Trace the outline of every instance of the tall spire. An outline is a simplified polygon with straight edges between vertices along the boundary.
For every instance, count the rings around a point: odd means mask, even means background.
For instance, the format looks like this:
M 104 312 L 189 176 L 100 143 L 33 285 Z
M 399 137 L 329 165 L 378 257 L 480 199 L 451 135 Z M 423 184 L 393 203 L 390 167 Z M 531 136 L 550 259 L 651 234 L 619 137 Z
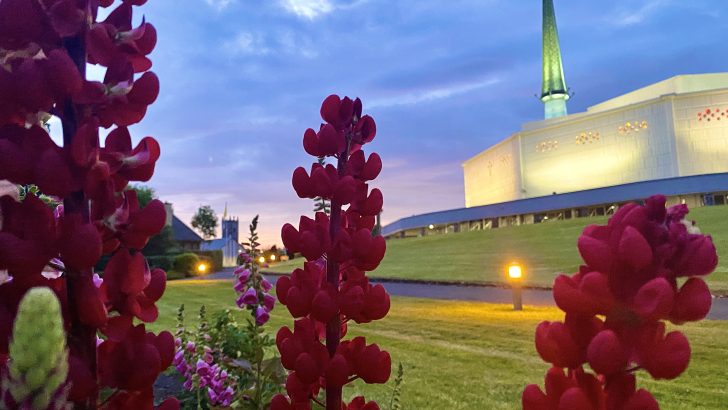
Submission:
M 545 105 L 545 119 L 567 115 L 566 102 L 570 97 L 568 88 L 566 86 L 563 69 L 553 2 L 553 0 L 543 0 L 543 72 L 543 78 L 541 100 Z

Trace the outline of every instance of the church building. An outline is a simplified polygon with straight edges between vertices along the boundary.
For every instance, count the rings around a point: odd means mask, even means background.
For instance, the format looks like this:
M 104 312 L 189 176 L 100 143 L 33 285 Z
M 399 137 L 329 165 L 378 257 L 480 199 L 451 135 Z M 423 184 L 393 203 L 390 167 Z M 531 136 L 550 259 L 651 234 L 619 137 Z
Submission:
M 612 213 L 620 204 L 660 193 L 667 195 L 670 203 L 685 203 L 692 207 L 727 203 L 728 189 L 728 73 L 679 75 L 594 105 L 583 112 L 568 114 L 567 103 L 571 95 L 565 79 L 554 10 L 553 0 L 543 0 L 543 82 L 540 98 L 544 105 L 544 119 L 523 124 L 520 130 L 464 162 L 465 208 L 443 211 L 403 218 L 383 228 L 384 236 L 400 237 L 496 227 Z

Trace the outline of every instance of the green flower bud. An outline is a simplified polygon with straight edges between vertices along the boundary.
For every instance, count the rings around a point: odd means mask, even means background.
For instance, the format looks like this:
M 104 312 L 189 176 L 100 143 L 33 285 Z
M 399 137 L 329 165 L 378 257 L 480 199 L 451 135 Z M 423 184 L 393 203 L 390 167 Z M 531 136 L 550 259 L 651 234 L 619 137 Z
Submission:
M 32 409 L 63 408 L 65 403 L 65 392 L 56 394 L 66 379 L 68 371 L 68 361 L 65 336 L 59 302 L 54 293 L 47 287 L 37 287 L 29 290 L 20 303 L 9 348 L 8 378 L 7 383 L 7 391 L 15 402 Z M 57 399 L 51 404 L 55 394 Z

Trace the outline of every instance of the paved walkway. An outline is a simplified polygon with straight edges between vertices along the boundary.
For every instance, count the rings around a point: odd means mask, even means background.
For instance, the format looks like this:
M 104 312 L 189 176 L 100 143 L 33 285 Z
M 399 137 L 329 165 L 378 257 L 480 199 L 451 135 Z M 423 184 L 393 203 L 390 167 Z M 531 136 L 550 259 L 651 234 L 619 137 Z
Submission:
M 492 303 L 512 303 L 512 294 L 510 289 L 497 287 L 432 284 L 405 282 L 384 281 L 380 282 L 372 279 L 372 283 L 382 283 L 390 295 L 438 299 L 474 301 L 480 301 Z M 550 290 L 524 289 L 522 295 L 524 305 L 555 306 Z M 712 307 L 707 319 L 728 320 L 728 298 L 714 298 Z M 231 279 L 233 275 L 233 269 L 229 268 L 206 276 L 199 279 Z M 279 275 L 265 275 L 274 284 Z

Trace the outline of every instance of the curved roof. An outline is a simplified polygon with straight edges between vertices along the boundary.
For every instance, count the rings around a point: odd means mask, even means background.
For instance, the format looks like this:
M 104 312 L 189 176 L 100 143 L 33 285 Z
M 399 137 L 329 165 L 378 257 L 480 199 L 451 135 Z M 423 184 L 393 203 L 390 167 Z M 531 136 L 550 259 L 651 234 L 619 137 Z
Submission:
M 431 224 L 439 225 L 509 216 L 539 213 L 563 209 L 571 209 L 606 204 L 613 204 L 644 199 L 655 194 L 670 196 L 728 191 L 728 173 L 717 173 L 646 181 L 560 194 L 530 198 L 467 208 L 461 208 L 417 215 L 400 219 L 383 227 L 382 235 L 386 237 L 406 230 L 424 228 Z

